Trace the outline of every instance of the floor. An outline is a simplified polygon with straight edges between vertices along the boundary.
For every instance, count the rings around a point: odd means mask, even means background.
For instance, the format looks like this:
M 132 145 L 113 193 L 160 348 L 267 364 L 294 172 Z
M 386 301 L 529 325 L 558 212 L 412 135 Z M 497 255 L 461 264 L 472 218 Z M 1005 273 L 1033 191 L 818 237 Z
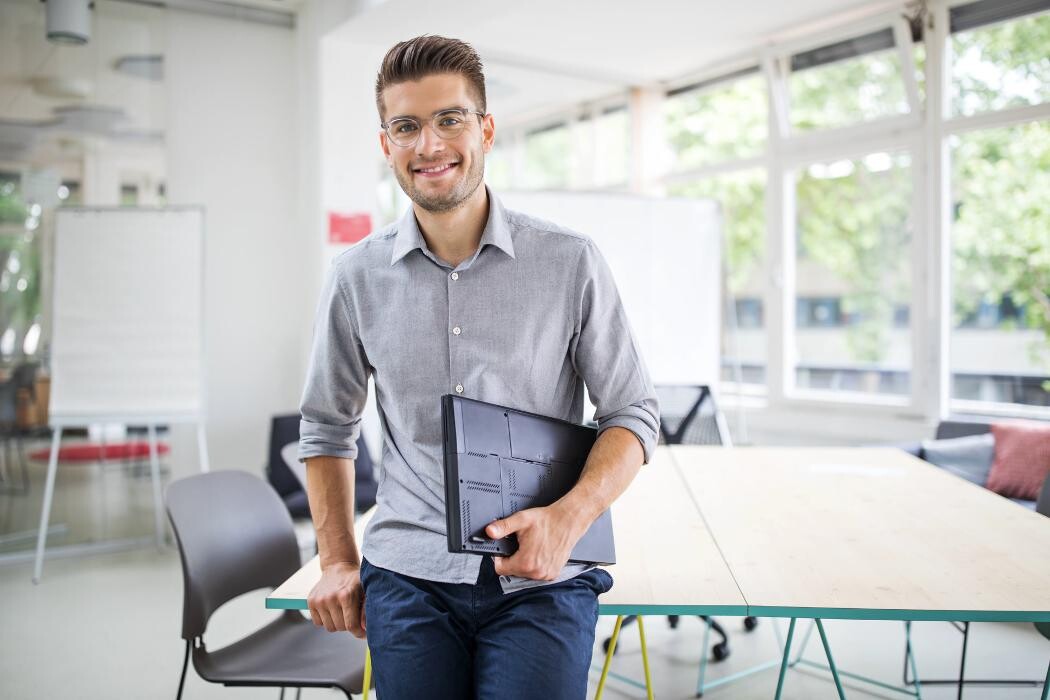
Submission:
M 82 558 L 60 558 L 47 561 L 41 584 L 31 584 L 31 563 L 8 563 L 0 568 L 0 679 L 0 696 L 12 700 L 46 698 L 167 698 L 175 695 L 184 647 L 179 637 L 182 585 L 178 554 L 170 545 Z M 69 530 L 55 541 L 61 544 L 152 534 L 152 495 L 148 473 L 118 465 L 90 465 L 61 472 L 56 493 L 54 522 L 64 522 Z M 1027 624 L 984 623 L 972 627 L 967 673 L 972 677 L 1044 679 L 1050 654 L 1050 643 Z M 829 621 L 826 626 L 836 661 L 842 669 L 896 684 L 901 680 L 904 639 L 902 623 Z M 694 698 L 704 625 L 696 618 L 684 618 L 677 630 L 671 630 L 663 617 L 645 620 L 656 698 Z M 775 626 L 786 632 L 786 621 L 761 620 L 755 632 L 745 633 L 738 618 L 722 618 L 730 633 L 732 653 L 728 659 L 708 666 L 708 681 L 779 658 Z M 916 623 L 913 628 L 919 677 L 951 677 L 957 672 L 961 635 L 946 623 Z M 217 611 L 205 639 L 215 649 L 259 626 L 275 614 L 263 608 L 264 591 L 257 591 L 238 598 Z M 31 469 L 31 490 L 27 496 L 0 495 L 0 537 L 36 528 L 44 467 L 35 463 Z M 787 673 L 784 698 L 808 699 L 837 697 L 827 672 L 800 668 Z M 706 693 L 706 698 L 771 698 L 776 685 L 777 669 L 770 669 Z M 206 683 L 190 672 L 184 698 L 278 698 L 276 689 L 226 688 Z M 642 664 L 636 626 L 626 628 L 611 670 L 641 680 Z M 966 689 L 966 699 L 1039 699 L 1039 687 Z M 848 681 L 846 691 L 849 698 L 904 698 L 901 694 Z M 602 658 L 599 642 L 611 632 L 614 618 L 602 618 L 598 630 L 590 696 L 595 689 Z M 606 687 L 606 698 L 645 698 L 644 691 L 612 678 Z M 925 687 L 922 696 L 935 699 L 956 697 L 954 687 Z M 824 662 L 819 638 L 814 632 L 805 658 Z M 0 555 L 27 548 L 29 540 L 4 543 Z M 303 698 L 337 697 L 330 690 L 303 690 Z M 311 535 L 309 523 L 301 523 L 298 530 L 307 552 Z M 797 641 L 809 624 L 799 622 Z

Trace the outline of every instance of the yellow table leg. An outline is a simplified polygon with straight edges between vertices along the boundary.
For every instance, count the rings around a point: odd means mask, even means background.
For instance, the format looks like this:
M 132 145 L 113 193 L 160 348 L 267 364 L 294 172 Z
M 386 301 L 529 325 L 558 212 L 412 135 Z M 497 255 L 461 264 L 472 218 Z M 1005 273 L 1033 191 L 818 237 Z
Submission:
M 372 672 L 370 650 L 366 645 L 366 655 L 363 679 L 363 687 L 362 694 L 363 700 L 368 700 L 370 694 L 371 678 Z
M 647 647 L 645 637 L 643 617 L 638 615 L 637 620 L 640 641 L 647 694 L 647 700 L 654 700 L 651 678 L 647 652 Z
M 615 649 L 623 619 L 623 615 L 617 617 L 612 635 L 609 644 L 601 675 L 595 697 L 595 700 L 600 700 L 608 674 L 613 654 Z

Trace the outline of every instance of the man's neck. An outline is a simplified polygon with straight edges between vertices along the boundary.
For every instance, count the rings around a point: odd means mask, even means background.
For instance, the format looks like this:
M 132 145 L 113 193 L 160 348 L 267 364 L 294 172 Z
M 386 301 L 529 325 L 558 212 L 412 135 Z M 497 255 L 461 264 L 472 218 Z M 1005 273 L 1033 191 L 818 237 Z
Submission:
M 421 233 L 429 249 L 438 257 L 455 267 L 472 256 L 477 249 L 487 222 L 489 205 L 486 188 L 480 184 L 473 194 L 458 207 L 448 212 L 429 212 L 413 204 L 415 216 Z

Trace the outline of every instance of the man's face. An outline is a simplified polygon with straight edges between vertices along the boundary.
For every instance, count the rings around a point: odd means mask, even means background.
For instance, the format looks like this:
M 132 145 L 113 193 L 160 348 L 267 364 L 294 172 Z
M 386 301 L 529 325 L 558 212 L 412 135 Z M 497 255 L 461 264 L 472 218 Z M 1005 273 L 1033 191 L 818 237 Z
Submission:
M 452 108 L 481 111 L 471 96 L 466 79 L 458 74 L 437 74 L 422 79 L 393 85 L 384 89 L 385 122 L 400 117 L 413 117 L 423 126 L 413 146 L 401 147 L 391 142 L 384 130 L 379 133 L 382 149 L 399 183 L 407 195 L 420 207 L 431 212 L 452 211 L 472 195 L 483 181 L 484 167 L 484 154 L 491 150 L 494 140 L 494 123 L 490 114 L 482 118 L 469 113 L 462 133 L 451 139 L 442 139 L 432 129 L 432 117 L 435 113 Z

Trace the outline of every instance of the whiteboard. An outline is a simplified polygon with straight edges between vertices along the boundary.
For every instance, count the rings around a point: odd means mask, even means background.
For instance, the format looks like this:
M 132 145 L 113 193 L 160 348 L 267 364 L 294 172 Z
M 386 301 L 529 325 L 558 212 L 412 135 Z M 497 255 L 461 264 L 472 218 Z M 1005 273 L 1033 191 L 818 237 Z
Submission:
M 106 208 L 69 208 L 56 211 L 53 277 L 50 416 L 54 425 L 97 420 L 129 422 L 137 417 L 172 420 L 199 418 L 203 413 L 203 209 L 173 207 L 150 209 Z
M 712 200 L 654 198 L 615 193 L 537 192 L 501 192 L 500 198 L 507 208 L 556 223 L 593 238 L 613 273 L 635 337 L 655 384 L 717 384 L 720 360 L 721 298 L 720 261 L 721 217 L 719 205 Z

